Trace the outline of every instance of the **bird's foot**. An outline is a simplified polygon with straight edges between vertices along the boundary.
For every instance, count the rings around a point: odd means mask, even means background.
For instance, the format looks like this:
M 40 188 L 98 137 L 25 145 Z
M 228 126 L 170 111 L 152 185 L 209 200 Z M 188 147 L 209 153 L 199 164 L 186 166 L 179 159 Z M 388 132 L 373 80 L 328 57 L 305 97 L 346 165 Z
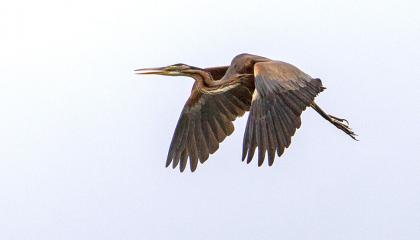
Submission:
M 345 122 L 348 126 L 349 123 L 346 119 L 340 118 L 330 115 L 329 116 L 329 117 L 340 122 L 344 123 Z
M 339 118 L 329 115 L 332 121 L 332 122 L 336 127 L 344 132 L 352 138 L 357 141 L 359 140 L 356 138 L 357 134 L 356 135 L 350 127 L 349 128 L 348 121 L 345 119 Z

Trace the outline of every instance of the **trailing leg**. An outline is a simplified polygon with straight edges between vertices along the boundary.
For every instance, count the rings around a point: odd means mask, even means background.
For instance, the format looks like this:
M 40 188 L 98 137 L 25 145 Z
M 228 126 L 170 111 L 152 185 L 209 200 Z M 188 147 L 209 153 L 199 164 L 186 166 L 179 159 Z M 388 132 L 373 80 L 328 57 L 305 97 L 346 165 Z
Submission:
M 347 120 L 330 115 L 329 115 L 322 110 L 315 102 L 312 102 L 311 105 L 312 108 L 316 111 L 325 119 L 344 132 L 348 135 L 355 140 L 357 140 L 356 137 L 357 136 L 348 125 L 349 124 Z

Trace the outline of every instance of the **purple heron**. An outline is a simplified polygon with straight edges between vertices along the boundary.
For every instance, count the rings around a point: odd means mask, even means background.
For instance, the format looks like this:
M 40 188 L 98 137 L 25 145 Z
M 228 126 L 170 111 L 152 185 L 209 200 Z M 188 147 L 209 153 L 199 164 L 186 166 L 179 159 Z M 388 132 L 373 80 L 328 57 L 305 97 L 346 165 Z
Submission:
M 324 118 L 355 140 L 356 134 L 349 128 L 348 123 L 345 119 L 335 117 L 326 113 L 314 102 L 314 98 L 325 89 L 322 84 L 320 79 L 311 77 L 293 65 L 259 56 L 248 54 L 240 54 L 234 58 L 229 66 L 206 68 L 200 68 L 182 64 L 176 64 L 159 68 L 147 68 L 135 70 L 139 74 L 155 74 L 169 76 L 185 76 L 193 78 L 195 82 L 190 95 L 183 109 L 175 130 L 170 146 L 166 162 L 166 168 L 172 163 L 173 169 L 180 165 L 180 172 L 184 171 L 189 161 L 191 171 L 195 171 L 199 162 L 203 163 L 219 148 L 219 144 L 234 131 L 233 121 L 238 117 L 243 115 L 246 111 L 250 111 L 248 118 L 243 141 L 242 161 L 250 163 L 253 158 L 256 148 L 258 148 L 258 166 L 262 166 L 267 152 L 269 167 L 274 163 L 275 153 L 280 157 L 291 142 L 291 138 L 301 124 L 300 115 L 309 105 Z

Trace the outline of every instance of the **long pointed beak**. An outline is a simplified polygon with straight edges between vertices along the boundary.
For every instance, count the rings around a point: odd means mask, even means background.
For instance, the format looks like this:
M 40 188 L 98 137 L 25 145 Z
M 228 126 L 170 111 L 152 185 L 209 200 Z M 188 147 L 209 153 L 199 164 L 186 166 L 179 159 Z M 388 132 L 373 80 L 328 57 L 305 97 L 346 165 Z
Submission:
M 158 68 L 146 68 L 138 69 L 134 70 L 136 74 L 164 74 L 166 73 L 165 68 L 166 67 L 160 67 Z

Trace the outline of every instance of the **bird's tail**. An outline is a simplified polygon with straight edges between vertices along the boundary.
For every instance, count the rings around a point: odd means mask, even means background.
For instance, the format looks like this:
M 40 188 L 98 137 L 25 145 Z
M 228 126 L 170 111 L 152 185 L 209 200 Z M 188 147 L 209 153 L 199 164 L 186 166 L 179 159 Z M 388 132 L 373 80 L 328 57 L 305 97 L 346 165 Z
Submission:
M 314 102 L 312 102 L 311 105 L 312 108 L 316 111 L 325 119 L 341 130 L 355 140 L 358 141 L 358 139 L 356 139 L 357 134 L 355 134 L 348 124 L 349 124 L 347 120 L 330 115 L 329 115 L 325 112 Z

